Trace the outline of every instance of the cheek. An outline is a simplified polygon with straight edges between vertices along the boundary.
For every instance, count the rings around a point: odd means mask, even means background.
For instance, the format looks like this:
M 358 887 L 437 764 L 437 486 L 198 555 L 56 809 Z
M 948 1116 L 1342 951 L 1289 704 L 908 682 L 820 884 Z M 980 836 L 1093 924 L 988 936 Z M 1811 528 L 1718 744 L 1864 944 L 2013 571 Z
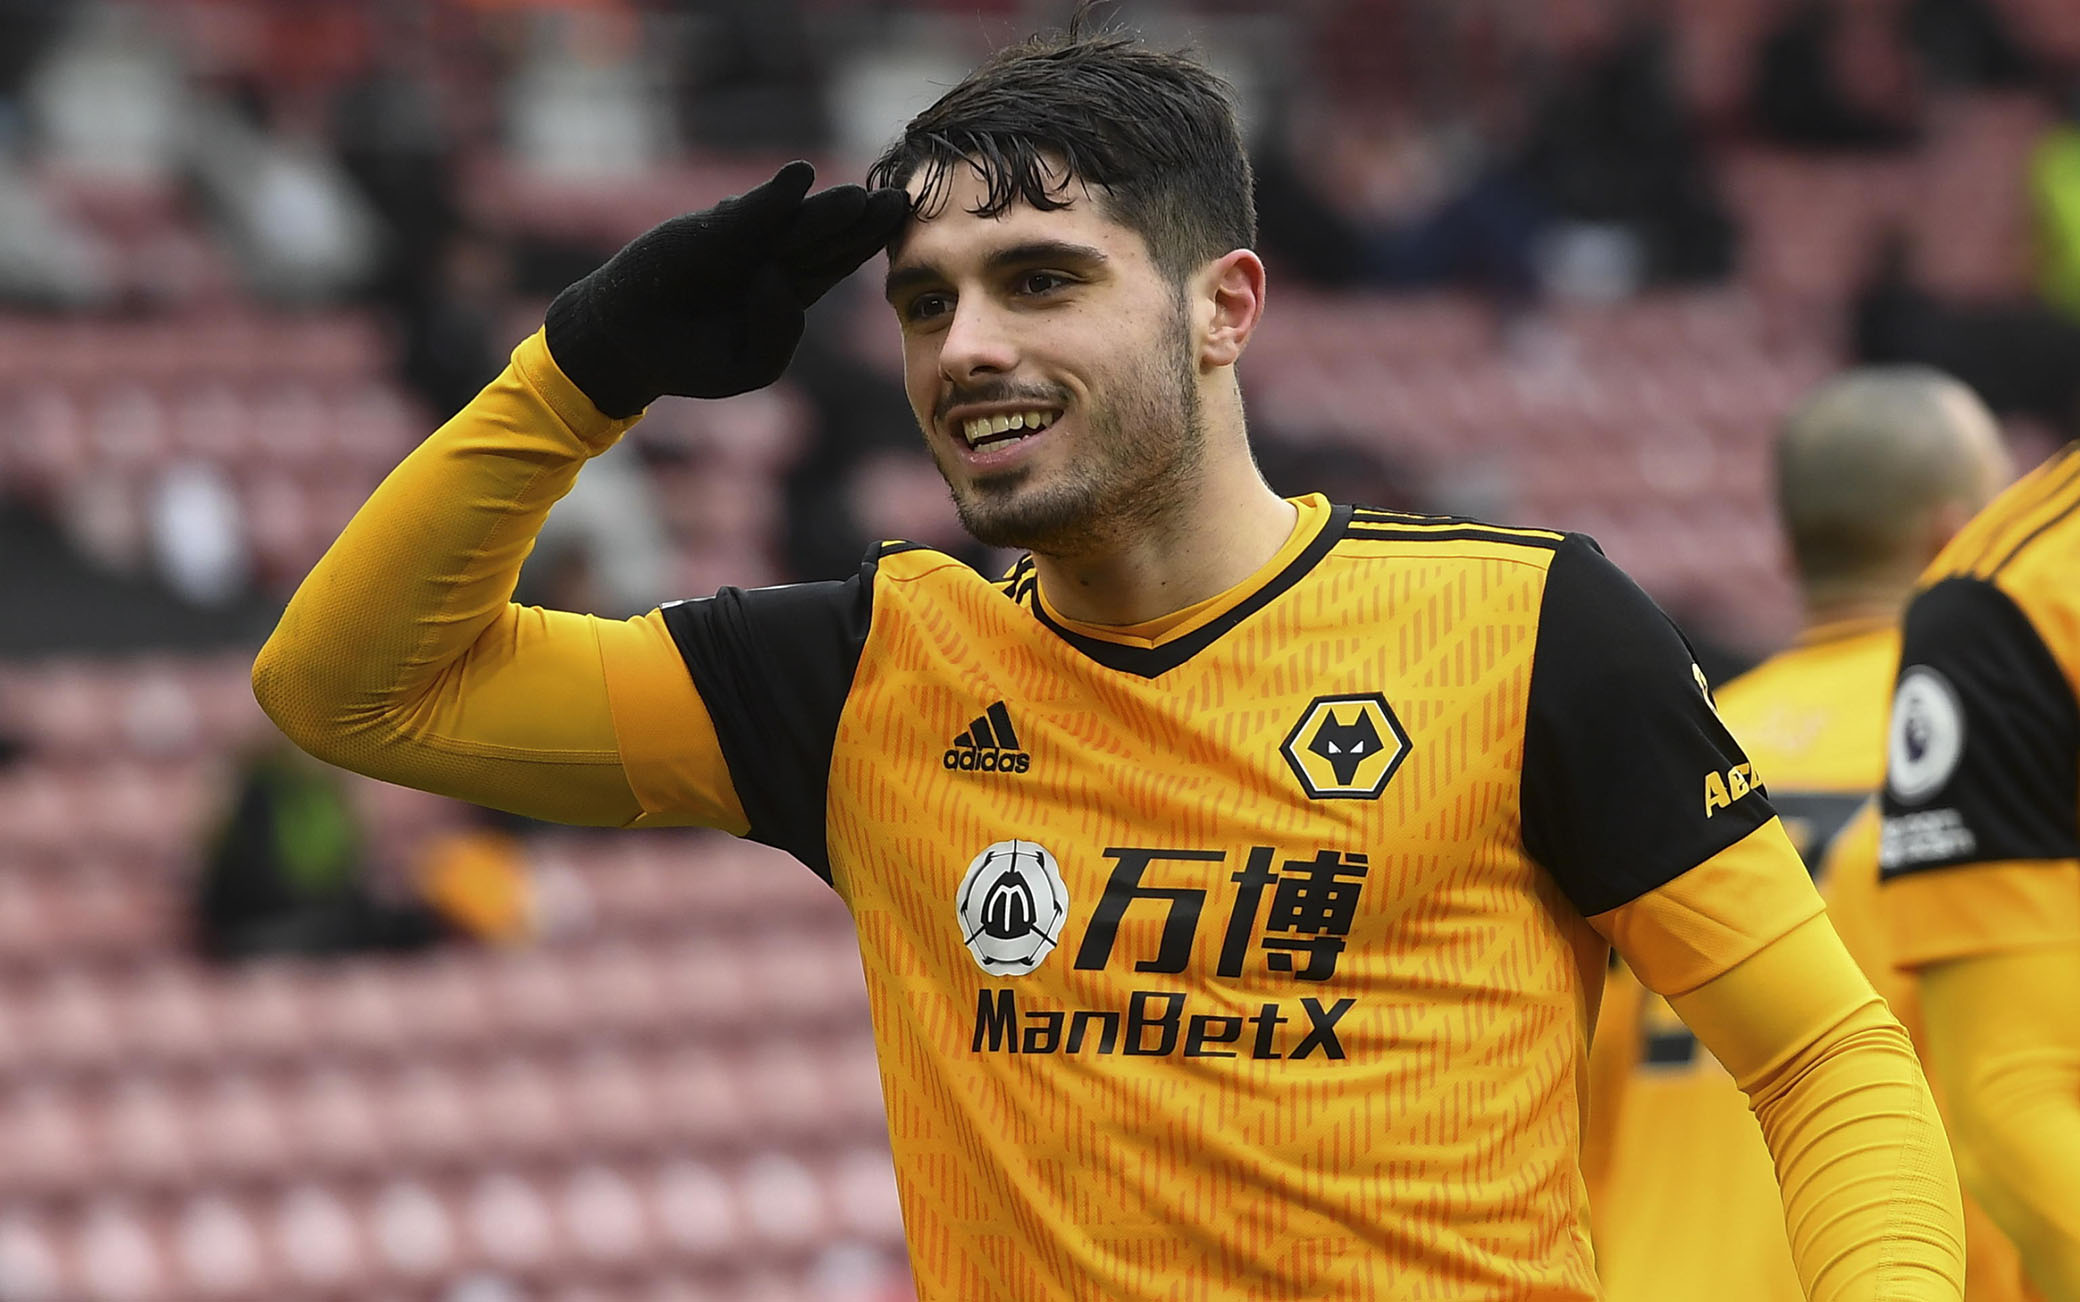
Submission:
M 922 425 L 929 422 L 930 414 L 938 398 L 940 379 L 938 364 L 939 354 L 936 338 L 905 335 L 902 341 L 904 385 L 914 413 Z

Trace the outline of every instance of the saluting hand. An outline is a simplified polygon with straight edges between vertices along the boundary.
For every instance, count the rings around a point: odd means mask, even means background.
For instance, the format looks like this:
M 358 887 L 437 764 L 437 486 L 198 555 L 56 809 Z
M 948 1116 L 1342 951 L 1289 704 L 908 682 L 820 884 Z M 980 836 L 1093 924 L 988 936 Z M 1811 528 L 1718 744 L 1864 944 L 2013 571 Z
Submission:
M 809 194 L 815 171 L 808 162 L 787 163 L 771 180 L 707 209 L 668 220 L 634 239 L 602 266 L 561 292 L 546 314 L 546 342 L 558 366 L 604 415 L 618 419 L 634 415 L 662 395 L 723 398 L 765 386 L 781 376 L 803 334 L 805 309 L 892 239 L 910 212 L 904 191 L 844 185 Z

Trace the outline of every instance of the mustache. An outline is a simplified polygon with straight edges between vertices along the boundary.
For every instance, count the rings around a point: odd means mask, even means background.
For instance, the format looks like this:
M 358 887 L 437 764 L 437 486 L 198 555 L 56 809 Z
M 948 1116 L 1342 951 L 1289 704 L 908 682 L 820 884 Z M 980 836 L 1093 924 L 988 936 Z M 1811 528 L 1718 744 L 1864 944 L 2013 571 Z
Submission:
M 934 419 L 942 423 L 953 408 L 964 405 L 1027 402 L 1035 406 L 1050 408 L 1067 407 L 1067 393 L 1052 387 L 1000 381 L 968 386 L 955 386 L 942 393 L 934 408 Z

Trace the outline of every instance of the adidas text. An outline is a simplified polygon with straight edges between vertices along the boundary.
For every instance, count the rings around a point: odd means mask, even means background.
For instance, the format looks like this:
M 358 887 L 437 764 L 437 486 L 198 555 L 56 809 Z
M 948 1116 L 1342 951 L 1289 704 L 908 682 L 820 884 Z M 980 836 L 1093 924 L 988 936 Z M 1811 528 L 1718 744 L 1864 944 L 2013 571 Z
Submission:
M 1029 771 L 1031 757 L 1029 753 L 966 748 L 950 748 L 943 754 L 943 765 L 947 770 L 1022 773 Z

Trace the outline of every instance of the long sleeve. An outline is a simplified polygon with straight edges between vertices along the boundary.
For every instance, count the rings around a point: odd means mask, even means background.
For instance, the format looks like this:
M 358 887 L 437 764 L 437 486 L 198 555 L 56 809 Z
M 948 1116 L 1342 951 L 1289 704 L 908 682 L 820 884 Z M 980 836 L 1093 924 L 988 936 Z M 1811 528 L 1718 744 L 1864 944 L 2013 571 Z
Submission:
M 2080 947 L 2065 945 L 1986 955 L 1933 965 L 1921 973 L 1922 1000 L 1931 1067 L 1943 1089 L 1967 1187 L 2015 1242 L 2031 1279 L 2051 1302 L 2080 1302 Z
M 516 348 L 511 365 L 464 410 L 421 445 L 384 481 L 301 585 L 253 668 L 255 696 L 285 734 L 319 758 L 374 777 L 554 821 L 610 826 L 650 821 L 701 822 L 740 831 L 746 826 L 721 762 L 713 727 L 659 614 L 618 622 L 515 605 L 510 600 L 519 571 L 552 505 L 570 488 L 586 459 L 609 448 L 634 421 L 608 421 L 557 369 L 539 332 Z M 631 748 L 651 757 L 668 747 L 712 763 L 682 762 L 676 790 L 655 798 L 638 791 L 624 762 Z
M 1778 1175 L 1794 1262 L 1808 1296 L 1816 1302 L 1954 1302 L 1964 1295 L 1964 1235 L 1960 1197 L 1947 1139 L 1907 1034 L 1861 975 L 1824 918 L 1803 923 L 1735 968 L 1670 1001 L 1676 1010 L 1735 1077 L 1760 1124 Z

